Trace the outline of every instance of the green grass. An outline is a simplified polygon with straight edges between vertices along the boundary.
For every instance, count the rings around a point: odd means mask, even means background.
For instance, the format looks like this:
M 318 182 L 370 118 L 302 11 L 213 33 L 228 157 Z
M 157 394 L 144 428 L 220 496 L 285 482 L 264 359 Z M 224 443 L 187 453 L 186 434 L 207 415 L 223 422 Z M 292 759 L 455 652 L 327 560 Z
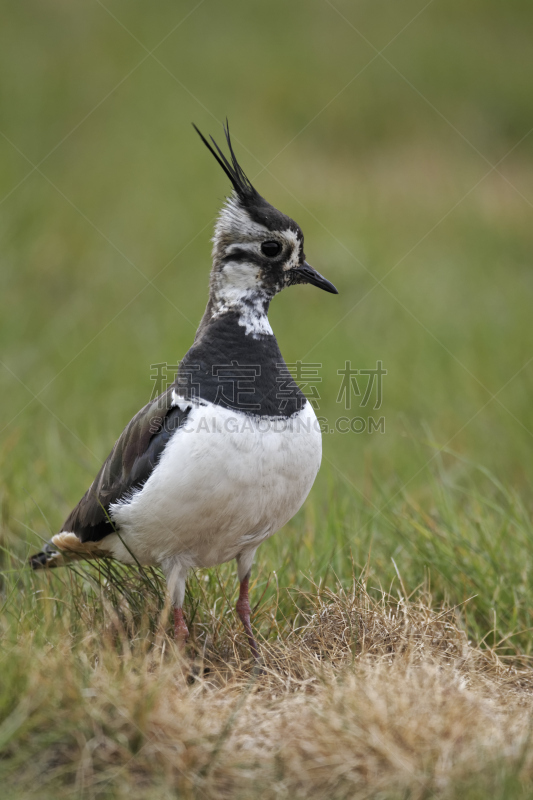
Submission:
M 20 665 L 8 676 L 11 648 L 30 636 L 37 651 L 69 637 L 78 648 L 92 625 L 104 624 L 107 611 L 97 606 L 103 590 L 110 609 L 120 607 L 116 586 L 129 593 L 121 624 L 127 633 L 157 629 L 158 620 L 142 617 L 145 591 L 164 615 L 164 597 L 157 573 L 139 585 L 128 571 L 104 575 L 87 566 L 46 576 L 26 572 L 25 559 L 59 526 L 85 490 L 125 424 L 152 393 L 151 364 L 176 363 L 189 347 L 206 302 L 212 223 L 228 187 L 225 178 L 197 139 L 190 122 L 220 138 L 220 122 L 228 115 L 237 151 L 259 191 L 303 226 L 308 260 L 340 288 L 336 298 L 303 286 L 284 293 L 272 304 L 271 321 L 286 360 L 320 363 L 320 413 L 332 423 L 340 416 L 385 417 L 385 433 L 325 434 L 323 467 L 311 496 L 296 518 L 258 552 L 253 597 L 259 603 L 255 623 L 264 637 L 275 638 L 278 624 L 295 616 L 292 590 L 351 584 L 354 572 L 365 574 L 373 594 L 429 593 L 435 605 L 452 605 L 470 638 L 519 663 L 531 656 L 533 363 L 531 300 L 533 117 L 529 76 L 532 9 L 524 0 L 461 3 L 457 0 L 361 2 L 202 2 L 43 4 L 32 1 L 5 8 L 0 36 L 0 295 L 2 299 L 0 386 L 1 628 L 5 645 L 2 662 L 6 685 L 0 703 L 12 710 L 26 692 Z M 231 628 L 236 578 L 232 565 L 190 578 L 186 610 L 200 641 L 218 614 L 220 642 Z M 338 403 L 339 369 L 349 360 L 355 368 L 373 368 L 379 359 L 386 370 L 381 409 Z M 522 796 L 507 786 L 504 768 L 501 797 Z M 461 789 L 462 797 L 484 796 L 475 786 Z

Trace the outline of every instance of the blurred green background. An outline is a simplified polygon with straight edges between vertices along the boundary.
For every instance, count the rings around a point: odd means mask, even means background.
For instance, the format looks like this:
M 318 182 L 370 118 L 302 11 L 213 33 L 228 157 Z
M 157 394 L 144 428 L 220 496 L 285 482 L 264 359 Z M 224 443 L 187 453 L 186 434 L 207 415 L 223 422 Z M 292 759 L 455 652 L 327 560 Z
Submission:
M 381 410 L 353 406 L 349 416 L 385 416 L 386 432 L 324 436 L 324 464 L 312 497 L 291 528 L 302 533 L 300 570 L 310 570 L 338 544 L 344 558 L 351 547 L 363 562 L 373 529 L 375 556 L 387 571 L 394 551 L 402 571 L 412 563 L 400 553 L 406 541 L 421 536 L 415 526 L 402 538 L 399 519 L 387 530 L 380 510 L 408 497 L 433 514 L 439 485 L 487 482 L 467 461 L 488 470 L 529 507 L 533 415 L 532 242 L 533 110 L 531 84 L 533 6 L 523 0 L 457 0 L 305 1 L 101 2 L 30 1 L 4 5 L 0 32 L 1 416 L 3 533 L 23 557 L 38 538 L 57 528 L 86 489 L 121 430 L 152 392 L 151 364 L 177 361 L 189 347 L 206 303 L 212 226 L 229 184 L 194 133 L 191 122 L 221 140 L 221 122 L 228 116 L 238 156 L 260 193 L 302 225 L 309 261 L 339 287 L 337 298 L 308 287 L 293 288 L 274 300 L 270 317 L 286 361 L 321 362 L 320 413 L 332 420 L 347 412 L 336 402 L 343 363 L 365 369 L 381 360 L 386 371 Z M 262 548 L 271 567 L 298 542 L 283 535 Z M 424 552 L 412 577 L 417 582 L 433 557 Z M 517 550 L 514 567 L 520 576 L 525 555 Z M 502 552 L 492 562 L 496 583 Z

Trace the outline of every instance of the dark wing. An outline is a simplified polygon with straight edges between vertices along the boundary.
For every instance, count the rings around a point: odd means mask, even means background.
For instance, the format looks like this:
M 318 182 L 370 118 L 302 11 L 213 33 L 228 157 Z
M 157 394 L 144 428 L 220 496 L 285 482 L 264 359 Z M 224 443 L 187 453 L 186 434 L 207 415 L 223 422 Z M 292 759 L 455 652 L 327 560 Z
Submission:
M 183 410 L 176 406 L 172 408 L 172 386 L 167 391 L 149 403 L 137 413 L 123 431 L 88 491 L 73 510 L 60 530 L 74 532 L 82 542 L 99 541 L 116 529 L 109 517 L 109 508 L 111 504 L 130 495 L 132 491 L 143 485 L 152 473 L 164 448 L 173 434 L 185 421 L 190 411 L 190 406 Z

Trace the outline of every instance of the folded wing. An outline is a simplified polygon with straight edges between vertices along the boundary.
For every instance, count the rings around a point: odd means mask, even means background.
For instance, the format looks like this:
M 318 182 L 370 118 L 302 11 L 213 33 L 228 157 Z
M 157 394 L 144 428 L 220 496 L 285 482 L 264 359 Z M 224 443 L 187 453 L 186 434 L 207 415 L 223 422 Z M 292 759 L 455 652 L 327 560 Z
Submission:
M 170 438 L 187 419 L 191 406 L 181 408 L 172 404 L 172 386 L 167 391 L 156 398 L 139 411 L 125 428 L 89 489 L 67 518 L 60 531 L 74 532 L 81 542 L 97 542 L 117 529 L 109 517 L 110 505 L 128 497 L 149 478 Z

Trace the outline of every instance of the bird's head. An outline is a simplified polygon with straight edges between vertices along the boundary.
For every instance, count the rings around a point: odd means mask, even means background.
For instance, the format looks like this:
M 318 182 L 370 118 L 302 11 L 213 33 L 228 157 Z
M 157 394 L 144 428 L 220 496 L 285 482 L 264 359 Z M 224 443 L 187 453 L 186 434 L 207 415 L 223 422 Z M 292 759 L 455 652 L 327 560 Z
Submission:
M 254 188 L 239 164 L 233 150 L 227 124 L 224 129 L 230 156 L 229 160 L 212 138 L 210 144 L 195 126 L 196 131 L 222 168 L 231 182 L 233 191 L 220 212 L 215 228 L 213 252 L 213 268 L 211 286 L 212 298 L 228 308 L 243 302 L 263 299 L 268 303 L 273 296 L 287 286 L 308 283 L 332 293 L 337 293 L 336 287 L 316 271 L 305 259 L 303 234 L 297 223 L 268 203 Z

